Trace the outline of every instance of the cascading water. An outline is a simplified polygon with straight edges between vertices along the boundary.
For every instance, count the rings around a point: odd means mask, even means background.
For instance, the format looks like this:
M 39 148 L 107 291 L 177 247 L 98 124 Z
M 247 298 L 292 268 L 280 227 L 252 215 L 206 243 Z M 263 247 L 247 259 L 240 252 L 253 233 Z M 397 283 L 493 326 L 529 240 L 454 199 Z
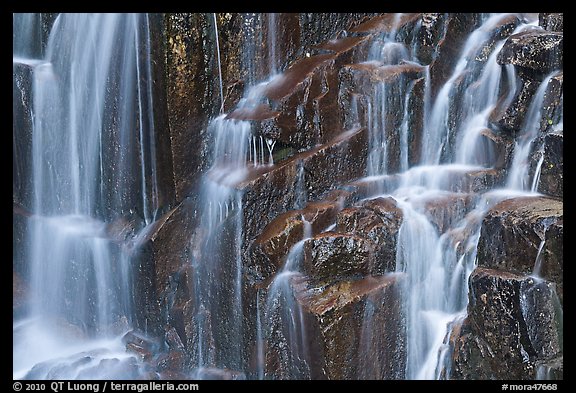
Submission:
M 31 59 L 33 79 L 32 171 L 30 175 L 33 187 L 28 239 L 31 290 L 29 318 L 14 324 L 14 377 L 101 378 L 114 374 L 113 370 L 98 366 L 99 360 L 107 358 L 127 359 L 132 357 L 125 353 L 118 334 L 125 332 L 133 318 L 130 259 L 107 231 L 107 223 L 125 214 L 140 214 L 146 223 L 152 222 L 157 208 L 155 176 L 155 155 L 150 66 L 150 40 L 147 15 L 93 14 L 61 14 L 55 19 L 43 59 Z M 89 363 L 74 368 L 73 361 L 83 358 L 82 351 L 100 350 Z M 59 374 L 46 365 L 57 361 L 63 357 L 64 370 Z M 17 20 L 26 20 L 34 16 L 15 16 L 15 30 L 18 25 Z
M 402 152 L 398 187 L 388 187 L 388 193 L 396 199 L 404 214 L 403 222 L 398 235 L 397 270 L 408 274 L 408 282 L 405 288 L 405 308 L 408 332 L 406 374 L 407 379 L 436 379 L 445 376 L 444 361 L 447 351 L 446 335 L 455 321 L 466 315 L 468 279 L 475 266 L 476 251 L 483 215 L 498 201 L 513 196 L 513 192 L 488 192 L 469 201 L 467 206 L 453 209 L 448 227 L 439 228 L 433 218 L 426 214 L 426 203 L 449 198 L 469 197 L 460 177 L 471 171 L 484 170 L 494 164 L 495 157 L 490 145 L 480 143 L 482 132 L 488 125 L 488 118 L 500 97 L 499 90 L 502 68 L 495 60 L 505 41 L 497 42 L 485 63 L 474 60 L 491 38 L 491 32 L 499 22 L 510 14 L 498 14 L 489 17 L 478 29 L 471 33 L 465 44 L 453 74 L 439 91 L 433 104 L 425 115 L 421 161 L 425 165 L 407 170 Z M 380 114 L 368 113 L 373 121 L 368 125 L 372 133 L 368 175 L 386 175 L 386 165 L 372 165 L 385 159 L 387 152 L 384 143 L 376 143 L 388 133 L 385 127 L 373 127 L 379 122 Z M 507 68 L 509 84 L 505 101 L 509 102 L 515 89 L 515 80 L 512 68 Z M 456 104 L 460 113 L 449 124 L 452 109 Z M 532 106 L 539 109 L 542 101 L 537 93 Z M 536 115 L 529 117 L 528 123 L 532 126 L 539 123 Z M 527 157 L 521 158 L 517 152 L 514 159 L 526 161 Z M 385 106 L 386 94 L 379 97 Z M 455 102 L 458 96 L 464 97 L 461 103 Z M 400 144 L 406 143 L 406 138 L 400 136 Z M 526 25 L 521 25 L 516 31 L 521 31 Z M 400 146 L 400 152 L 408 148 Z M 509 180 L 515 176 L 512 170 Z
M 507 188 L 515 190 L 529 190 L 535 188 L 529 178 L 529 172 L 530 166 L 529 161 L 529 157 L 534 147 L 533 143 L 537 136 L 540 128 L 541 109 L 544 98 L 549 82 L 555 73 L 553 73 L 545 78 L 539 86 L 529 107 L 519 139 L 515 144 L 514 151 L 514 157 L 510 169 L 510 173 L 508 177 Z M 539 171 L 536 171 L 536 180 Z
M 290 250 L 287 256 L 283 267 L 275 277 L 268 290 L 265 312 L 266 327 L 265 331 L 268 341 L 277 343 L 280 352 L 275 354 L 283 365 L 287 365 L 287 369 L 281 371 L 286 376 L 297 379 L 310 379 L 309 361 L 310 355 L 305 335 L 304 319 L 301 307 L 292 292 L 292 282 L 303 277 L 299 272 L 305 240 L 311 237 L 312 229 L 310 224 L 304 219 L 304 232 L 303 239 L 294 245 Z M 259 373 L 263 376 L 268 374 L 264 372 Z M 277 378 L 282 376 L 274 376 Z
M 140 265 L 137 279 L 133 252 L 157 235 L 166 223 L 177 225 L 180 203 L 164 221 L 157 216 L 167 207 L 161 205 L 157 172 L 163 162 L 156 150 L 150 20 L 147 15 L 58 15 L 45 46 L 42 14 L 13 14 L 15 87 L 27 92 L 15 72 L 31 72 L 31 191 L 26 251 L 29 263 L 30 302 L 26 315 L 14 319 L 14 378 L 140 378 L 174 354 L 184 377 L 201 378 L 235 372 L 249 378 L 308 379 L 316 376 L 370 378 L 442 379 L 451 377 L 451 332 L 467 315 L 469 278 L 476 267 L 483 216 L 500 201 L 517 196 L 536 196 L 547 144 L 541 141 L 541 111 L 551 79 L 559 75 L 553 71 L 542 82 L 534 95 L 517 139 L 504 189 L 494 190 L 488 183 L 508 169 L 500 167 L 499 130 L 491 130 L 495 108 L 507 107 L 516 98 L 518 77 L 514 66 L 498 64 L 498 57 L 510 32 L 520 33 L 537 22 L 524 23 L 513 14 L 484 15 L 465 41 L 445 82 L 432 97 L 432 78 L 440 71 L 433 64 L 423 65 L 419 59 L 420 29 L 432 29 L 435 20 L 399 13 L 369 20 L 369 28 L 362 34 L 345 35 L 292 63 L 290 71 L 277 76 L 281 51 L 276 35 L 281 25 L 278 15 L 243 14 L 231 24 L 240 23 L 242 52 L 237 58 L 246 90 L 233 113 L 225 114 L 223 68 L 230 65 L 217 28 L 228 28 L 215 13 L 204 18 L 213 19 L 221 112 L 209 121 L 206 144 L 212 149 L 209 169 L 202 173 L 197 197 L 188 194 L 198 219 L 184 254 L 185 266 L 167 272 L 170 289 L 155 276 L 152 285 L 172 300 L 188 290 L 183 307 L 173 314 L 169 305 L 161 302 L 162 315 L 142 319 L 137 287 L 148 278 Z M 545 223 L 532 273 L 522 285 L 521 314 L 529 325 L 537 325 L 537 309 L 549 301 L 562 328 L 562 309 L 554 286 L 539 275 L 546 274 L 547 247 L 554 241 Z M 315 270 L 303 245 L 320 231 L 347 237 L 344 275 L 314 282 Z M 345 65 L 354 79 L 358 73 L 369 72 L 370 83 L 363 80 L 351 92 L 351 112 L 343 114 L 342 124 L 358 126 L 359 131 L 339 134 L 321 124 L 347 94 L 341 58 L 353 62 L 367 53 L 367 62 Z M 358 363 L 342 374 L 325 345 L 335 344 L 333 325 L 354 337 Z M 345 180 L 323 181 L 336 168 L 334 161 L 365 153 L 367 178 L 359 180 L 357 171 Z M 127 351 L 126 333 L 135 328 L 148 332 L 148 322 L 161 332 L 151 353 Z M 369 204 L 376 196 L 396 205 L 400 222 Z M 317 139 L 291 139 L 305 123 L 323 131 Z M 380 230 L 398 234 L 384 240 L 396 245 L 372 255 Z M 269 266 L 252 266 L 265 246 L 275 248 Z M 558 133 L 564 125 L 561 104 L 550 129 Z M 354 233 L 341 229 L 349 224 L 345 213 L 359 214 Z M 328 301 L 326 310 L 308 306 L 309 296 Z M 128 235 L 118 233 L 114 227 L 128 218 L 132 226 Z M 377 266 L 376 258 L 395 258 L 395 268 Z M 254 211 L 270 224 L 252 228 Z M 266 240 L 254 237 L 282 229 L 282 236 Z M 548 365 L 539 366 L 535 377 L 544 378 L 551 374 Z M 292 222 L 303 224 L 303 238 L 294 236 Z M 527 327 L 530 340 L 541 340 L 536 328 Z M 272 74 L 269 80 L 258 84 L 263 68 Z M 268 226 L 284 211 L 288 221 Z M 366 245 L 366 255 L 355 255 L 357 244 Z M 370 239 L 360 233 L 362 224 L 370 226 Z M 164 274 L 163 266 L 153 265 L 157 276 Z M 383 335 L 381 321 L 392 321 Z M 289 153 L 274 155 L 275 145 Z M 276 194 L 292 193 L 278 203 Z M 297 209 L 301 215 L 292 216 L 286 210 Z M 322 193 L 338 194 L 338 202 Z M 179 340 L 168 340 L 174 329 Z M 227 89 L 226 101 L 236 93 Z M 274 100 L 271 91 L 281 92 Z

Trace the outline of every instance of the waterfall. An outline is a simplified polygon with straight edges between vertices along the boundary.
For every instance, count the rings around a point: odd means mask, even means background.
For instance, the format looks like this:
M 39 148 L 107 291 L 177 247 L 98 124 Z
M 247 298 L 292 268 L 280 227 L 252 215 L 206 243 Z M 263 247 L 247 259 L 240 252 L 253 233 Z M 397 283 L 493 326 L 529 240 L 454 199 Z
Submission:
M 294 296 L 292 286 L 294 282 L 303 278 L 299 272 L 301 260 L 303 256 L 303 249 L 305 241 L 311 237 L 311 225 L 303 218 L 304 226 L 303 239 L 295 244 L 290 250 L 287 256 L 283 267 L 275 277 L 268 290 L 265 313 L 266 327 L 265 331 L 269 342 L 275 342 L 280 352 L 275 354 L 282 365 L 282 373 L 284 378 L 310 379 L 310 367 L 309 362 L 310 354 L 307 342 L 302 308 Z M 268 372 L 263 374 L 268 377 Z M 272 376 L 277 378 L 282 376 Z
M 278 73 L 277 46 L 277 13 L 267 13 L 267 41 L 268 53 L 269 71 L 270 75 L 274 75 Z
M 560 32 L 535 28 L 537 21 L 526 22 L 526 14 L 352 14 L 298 15 L 253 13 L 178 15 L 66 14 L 13 14 L 14 140 L 14 254 L 13 379 L 226 379 L 397 378 L 427 380 L 466 376 L 456 355 L 488 350 L 499 356 L 500 347 L 474 334 L 481 323 L 474 288 L 479 273 L 493 269 L 514 286 L 512 324 L 522 318 L 511 340 L 525 340 L 511 357 L 530 366 L 518 371 L 537 378 L 557 377 L 563 366 L 561 257 L 562 205 L 546 188 L 563 163 L 553 156 L 562 145 L 563 120 L 562 69 L 539 74 L 540 64 L 522 68 L 505 56 L 518 43 L 509 35 L 526 32 L 522 39 L 547 38 L 557 46 Z M 483 237 L 498 210 L 517 208 L 504 200 L 529 196 L 531 233 L 518 232 L 529 260 L 519 268 L 498 260 L 486 262 L 486 248 L 501 256 L 498 245 Z
M 533 143 L 537 136 L 540 129 L 540 121 L 542 104 L 550 81 L 555 74 L 554 72 L 543 80 L 539 86 L 529 106 L 523 125 L 520 136 L 515 143 L 513 160 L 510 168 L 506 188 L 513 190 L 529 190 L 532 183 L 529 178 L 529 173 L 530 165 L 529 160 L 533 147 Z
M 241 245 L 243 220 L 242 209 L 242 194 L 234 186 L 243 179 L 247 172 L 249 141 L 251 131 L 250 122 L 225 119 L 225 115 L 220 115 L 209 124 L 209 131 L 213 136 L 214 143 L 212 165 L 204 177 L 200 192 L 200 224 L 196 233 L 196 239 L 199 257 L 191 261 L 195 271 L 195 327 L 198 332 L 196 356 L 195 362 L 198 368 L 209 367 L 226 367 L 234 369 L 241 369 L 242 348 L 237 344 L 242 342 L 242 309 L 241 286 L 242 259 Z M 233 265 L 227 266 L 230 261 Z
M 15 13 L 13 16 L 13 56 L 18 58 L 27 59 L 40 58 L 42 53 L 42 14 L 36 13 Z
M 451 209 L 449 226 L 440 230 L 426 211 L 426 204 L 431 201 L 458 197 L 467 191 L 463 189 L 462 176 L 470 172 L 489 168 L 494 164 L 495 156 L 491 146 L 481 142 L 482 133 L 488 126 L 488 118 L 500 97 L 499 90 L 503 69 L 508 73 L 508 93 L 504 100 L 509 103 L 516 88 L 513 68 L 499 66 L 495 60 L 504 44 L 504 40 L 495 43 L 485 62 L 474 60 L 481 49 L 485 48 L 497 23 L 510 14 L 497 14 L 490 17 L 468 36 L 452 74 L 438 92 L 433 104 L 425 113 L 421 165 L 409 169 L 406 164 L 404 127 L 400 127 L 400 173 L 397 187 L 389 187 L 385 193 L 395 198 L 404 215 L 398 236 L 397 255 L 397 271 L 407 273 L 408 282 L 403 293 L 407 325 L 407 348 L 406 379 L 438 379 L 445 372 L 444 361 L 448 348 L 445 341 L 453 323 L 466 315 L 469 277 L 475 267 L 476 250 L 483 217 L 494 204 L 513 195 L 509 192 L 487 192 L 473 199 L 468 207 Z M 389 151 L 386 136 L 392 131 L 382 125 L 383 115 L 405 110 L 406 103 L 391 105 L 386 91 L 393 88 L 395 81 L 378 87 L 369 108 L 370 149 L 367 172 L 372 176 L 386 174 Z M 397 60 L 407 55 L 392 35 L 381 47 L 381 58 Z M 527 123 L 532 127 L 538 124 L 537 114 L 528 115 Z M 530 108 L 540 108 L 542 102 L 540 90 Z M 528 157 L 520 158 L 516 152 L 514 160 L 526 162 Z M 527 25 L 520 25 L 515 32 L 522 31 Z
M 33 186 L 32 215 L 29 225 L 28 241 L 31 293 L 29 320 L 14 330 L 14 375 L 23 376 L 37 363 L 101 345 L 110 350 L 123 352 L 114 325 L 133 318 L 132 297 L 129 284 L 132 280 L 130 260 L 108 232 L 108 224 L 126 214 L 141 215 L 145 224 L 153 221 L 157 205 L 156 199 L 153 112 L 151 89 L 150 40 L 147 15 L 95 14 L 60 14 L 55 21 L 48 40 L 44 57 L 33 62 L 32 109 L 33 116 L 31 181 Z M 15 35 L 18 30 L 17 20 L 38 20 L 37 16 L 20 17 L 15 15 Z M 21 50 L 24 44 L 15 45 L 14 55 L 32 54 Z M 44 343 L 31 352 L 29 345 L 43 339 Z M 95 370 L 84 377 L 106 377 Z

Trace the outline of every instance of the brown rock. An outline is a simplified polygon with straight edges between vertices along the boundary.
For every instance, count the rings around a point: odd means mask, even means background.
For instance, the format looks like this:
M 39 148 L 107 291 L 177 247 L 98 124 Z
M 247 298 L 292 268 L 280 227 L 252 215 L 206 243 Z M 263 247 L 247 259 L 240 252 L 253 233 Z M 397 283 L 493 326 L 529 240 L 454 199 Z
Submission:
M 282 266 L 290 248 L 303 238 L 304 232 L 304 225 L 301 211 L 297 210 L 281 214 L 267 225 L 262 234 L 257 237 L 251 251 L 251 257 L 248 261 L 247 272 L 250 281 L 258 283 L 269 278 L 277 272 Z
M 374 265 L 370 272 L 373 275 L 380 275 L 386 272 L 392 272 L 396 270 L 396 248 L 398 231 L 402 221 L 403 213 L 396 205 L 392 198 L 383 198 L 381 197 L 363 202 L 361 206 L 357 207 L 346 208 L 338 214 L 336 229 L 339 232 L 361 236 L 371 241 L 375 252 L 374 259 Z
M 563 272 L 563 202 L 554 199 L 543 197 L 519 197 L 502 201 L 496 205 L 488 212 L 483 221 L 478 247 L 478 266 L 502 269 L 520 274 L 532 274 L 535 268 L 537 257 L 540 264 L 540 275 L 547 280 L 557 283 L 558 289 L 558 295 L 562 300 Z M 538 256 L 542 243 L 542 250 Z
M 311 324 L 310 331 L 318 334 L 308 339 L 318 343 L 318 352 L 314 352 L 314 356 L 323 356 L 325 374 L 328 379 L 402 379 L 404 375 L 405 349 L 405 331 L 404 318 L 399 295 L 402 276 L 398 275 L 370 277 L 357 281 L 345 281 L 329 286 L 320 292 L 306 288 L 305 282 L 295 286 L 295 296 L 306 314 L 306 321 Z
M 325 232 L 305 241 L 304 246 L 304 257 L 302 265 L 302 270 L 313 282 L 318 283 L 322 282 L 327 283 L 339 280 L 362 277 L 370 273 L 374 268 L 374 256 L 375 252 L 372 242 L 363 238 L 358 236 L 331 232 Z
M 183 351 L 170 351 L 170 352 L 162 354 L 156 360 L 156 367 L 159 372 L 180 372 L 185 371 L 185 355 Z
M 563 34 L 556 32 L 549 32 L 535 28 L 510 36 L 507 40 L 499 54 L 497 59 L 499 64 L 511 64 L 526 70 L 531 70 L 533 74 L 541 77 L 563 67 Z
M 452 227 L 466 216 L 474 206 L 475 198 L 473 194 L 451 193 L 447 193 L 445 194 L 440 194 L 432 198 L 428 199 L 423 203 L 426 214 L 431 223 L 435 226 L 439 233 L 444 233 L 447 229 Z
M 265 227 L 263 231 L 255 240 L 251 248 L 251 257 L 247 263 L 247 275 L 252 282 L 261 282 L 268 279 L 281 268 L 290 250 L 296 243 L 304 238 L 305 228 L 309 224 L 311 235 L 319 233 L 334 222 L 337 213 L 341 208 L 347 193 L 343 191 L 333 193 L 323 201 L 311 202 L 303 209 L 290 211 L 279 215 Z
M 539 359 L 554 356 L 562 350 L 560 325 L 557 321 L 559 307 L 551 307 L 554 300 L 553 286 L 545 282 L 537 282 L 533 278 L 521 276 L 502 271 L 481 268 L 477 268 L 470 277 L 470 302 L 468 306 L 468 316 L 464 322 L 458 336 L 455 340 L 453 377 L 460 379 L 531 379 L 534 374 L 534 362 Z M 502 369 L 502 363 L 508 366 Z
M 545 134 L 543 139 L 544 145 L 544 156 L 541 168 L 540 177 L 537 189 L 538 192 L 554 197 L 559 198 L 563 198 L 563 132 L 552 132 Z

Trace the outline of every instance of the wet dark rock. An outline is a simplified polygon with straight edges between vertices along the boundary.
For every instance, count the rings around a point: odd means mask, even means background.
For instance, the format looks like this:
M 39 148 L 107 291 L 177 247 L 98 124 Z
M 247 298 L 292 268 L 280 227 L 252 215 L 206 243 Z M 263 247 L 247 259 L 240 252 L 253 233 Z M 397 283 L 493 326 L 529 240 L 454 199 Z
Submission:
M 541 116 L 540 125 L 540 131 L 549 130 L 553 125 L 557 124 L 563 111 L 563 72 L 561 71 L 550 78 L 546 90 L 542 104 L 540 116 Z
M 506 38 L 512 34 L 515 29 L 521 22 L 519 18 L 514 14 L 510 14 L 501 18 L 495 25 L 490 33 L 490 37 L 487 42 L 482 48 L 476 56 L 475 59 L 477 61 L 483 62 L 487 61 L 495 46 L 497 42 Z
M 510 102 L 506 102 L 506 97 L 502 97 L 497 103 L 495 108 L 490 115 L 489 120 L 495 129 L 500 129 L 508 133 L 514 134 L 519 132 L 522 128 L 524 120 L 530 105 L 530 103 L 538 87 L 538 82 L 522 74 L 521 73 L 516 82 L 521 85 L 516 89 L 516 93 Z
M 182 302 L 193 297 L 190 275 L 191 236 L 195 227 L 195 205 L 193 199 L 187 199 L 144 230 L 136 240 L 134 255 L 136 262 L 136 278 L 135 282 L 137 319 L 138 327 L 159 335 L 163 334 L 163 327 L 168 320 L 169 316 L 159 310 L 171 310 L 175 303 Z
M 260 282 L 269 278 L 281 268 L 289 251 L 298 241 L 302 240 L 305 232 L 305 226 L 309 224 L 312 234 L 319 233 L 335 221 L 336 215 L 343 205 L 347 192 L 341 191 L 340 196 L 334 191 L 332 199 L 328 198 L 322 201 L 309 203 L 304 209 L 290 211 L 279 215 L 265 227 L 263 231 L 255 240 L 251 250 L 251 257 L 248 261 L 248 275 L 254 282 Z
M 181 201 L 198 180 L 201 172 L 208 164 L 208 148 L 202 143 L 206 138 L 206 130 L 209 117 L 216 113 L 220 103 L 217 94 L 217 79 L 207 76 L 219 74 L 215 62 L 215 52 L 212 41 L 207 38 L 213 28 L 208 18 L 210 14 L 196 13 L 192 14 L 172 13 L 165 16 L 166 32 L 166 68 L 167 76 L 166 93 L 168 109 L 168 121 L 170 132 L 176 199 Z M 239 58 L 225 46 L 226 54 L 225 59 L 230 59 L 230 64 Z M 228 76 L 228 68 L 224 67 L 223 72 L 224 76 Z M 238 42 L 233 40 L 226 42 L 223 46 Z
M 336 280 L 348 279 L 361 277 L 370 273 L 373 268 L 375 251 L 372 242 L 362 237 L 354 235 L 331 232 L 325 232 L 305 241 L 304 246 L 304 257 L 302 265 L 302 269 L 305 274 L 310 277 L 310 280 L 317 283 L 324 282 L 332 282 Z
M 28 208 L 31 207 L 32 180 L 30 176 L 32 159 L 32 111 L 33 99 L 32 94 L 33 72 L 33 67 L 29 65 L 21 63 L 13 62 L 13 194 L 15 199 L 22 205 Z
M 538 192 L 554 197 L 561 198 L 563 197 L 563 132 L 550 132 L 544 136 L 543 140 L 544 144 L 544 158 L 542 163 L 539 182 L 537 188 Z
M 488 128 L 481 131 L 481 134 L 483 138 L 483 142 L 487 148 L 491 148 L 494 152 L 494 157 L 493 162 L 483 164 L 487 166 L 492 166 L 496 169 L 504 169 L 508 168 L 512 161 L 514 145 L 512 138 L 505 134 L 495 132 Z
M 385 138 L 387 162 L 387 173 L 394 173 L 400 169 L 400 148 L 401 144 L 399 131 L 403 126 L 405 112 L 409 113 L 408 128 L 408 139 L 410 144 L 421 143 L 423 98 L 424 86 L 421 80 L 425 70 L 422 66 L 412 63 L 402 63 L 395 65 L 383 65 L 379 62 L 369 61 L 345 66 L 342 70 L 340 76 L 345 82 L 348 93 L 351 97 L 360 96 L 367 103 L 362 105 L 362 112 L 357 115 L 364 120 L 364 124 L 370 124 L 365 107 L 369 105 L 373 108 L 380 108 L 382 104 L 381 100 L 386 99 L 386 108 L 394 108 L 382 120 L 382 126 L 386 131 Z M 414 162 L 416 153 L 410 153 L 408 160 Z M 404 98 L 407 94 L 409 98 L 407 103 Z M 416 150 L 420 151 L 420 145 Z M 350 110 L 353 111 L 352 104 Z M 409 108 L 404 108 L 406 104 Z
M 156 361 L 156 369 L 160 372 L 164 372 L 168 371 L 173 372 L 180 372 L 185 371 L 185 355 L 183 351 L 175 350 L 177 351 L 171 351 L 167 353 L 161 354 Z
M 415 47 L 417 57 L 420 61 L 421 64 L 430 64 L 436 56 L 436 52 L 438 48 L 438 42 L 445 34 L 446 20 L 449 14 L 437 13 L 421 13 L 421 24 L 420 28 L 417 32 L 412 45 Z
M 452 73 L 463 46 L 467 38 L 472 31 L 478 27 L 480 20 L 480 15 L 477 13 L 451 13 L 442 17 L 442 22 L 443 26 L 440 28 L 443 33 L 438 40 L 432 47 L 435 48 L 435 56 L 430 64 L 431 92 L 431 96 L 434 97 L 444 83 L 448 80 Z
M 537 89 L 540 87 L 540 82 L 521 72 L 516 82 L 520 84 L 515 95 L 509 103 L 505 103 L 505 96 L 500 100 L 490 115 L 489 120 L 496 130 L 502 130 L 505 138 L 510 136 L 517 135 L 523 128 L 526 116 Z M 552 76 L 549 80 L 544 93 L 544 97 L 540 111 L 540 123 L 539 132 L 545 132 L 550 129 L 559 122 L 563 109 L 563 72 L 559 71 Z
M 365 171 L 368 152 L 368 141 L 367 130 L 364 128 L 358 128 L 341 133 L 330 142 L 314 149 L 312 154 L 308 154 L 303 157 L 303 162 L 305 177 L 305 185 L 308 200 L 318 200 L 329 190 L 335 189 L 339 185 L 361 177 L 365 175 Z
M 423 202 L 423 206 L 426 215 L 432 224 L 435 226 L 439 233 L 444 233 L 447 229 L 452 227 L 466 216 L 467 213 L 474 207 L 474 203 L 476 199 L 473 194 L 455 193 L 447 193 L 443 194 L 440 194 Z
M 258 236 L 254 243 L 251 257 L 248 262 L 248 274 L 252 282 L 258 282 L 262 281 L 270 277 L 280 269 L 291 247 L 299 241 L 303 239 L 304 231 L 304 225 L 301 211 L 296 210 L 287 212 L 280 215 L 267 225 L 262 234 Z
M 370 273 L 374 275 L 380 275 L 386 272 L 392 272 L 396 270 L 396 248 L 398 231 L 402 222 L 403 214 L 401 210 L 396 205 L 392 198 L 380 198 L 364 201 L 361 206 L 347 208 L 343 210 L 338 214 L 336 226 L 336 231 L 361 236 L 371 241 L 374 249 L 374 265 L 371 269 Z
M 563 32 L 563 13 L 539 13 L 539 25 L 543 28 L 548 31 L 557 32 Z
M 273 166 L 264 168 L 262 173 L 256 170 L 250 173 L 246 179 L 236 187 L 242 192 L 243 233 L 243 244 L 246 246 L 261 233 L 265 226 L 280 214 L 292 209 L 295 205 L 298 197 L 294 191 L 298 186 L 298 158 L 294 156 L 289 159 Z
M 534 28 L 523 32 L 512 35 L 507 40 L 499 54 L 497 60 L 499 64 L 511 64 L 524 70 L 541 79 L 541 77 L 555 70 L 563 68 L 563 33 L 553 32 L 549 32 L 538 28 Z
M 488 212 L 483 221 L 478 247 L 478 266 L 501 269 L 521 274 L 532 274 L 536 266 L 537 258 L 540 264 L 540 276 L 557 284 L 558 295 L 562 300 L 563 272 L 563 202 L 554 199 L 543 197 L 519 197 L 506 200 L 497 204 Z M 544 243 L 539 257 L 539 248 Z
M 370 277 L 357 281 L 344 281 L 331 285 L 320 292 L 308 287 L 306 282 L 294 283 L 295 296 L 305 314 L 310 342 L 315 343 L 312 354 L 322 366 L 322 373 L 329 379 L 400 379 L 404 378 L 405 358 L 405 330 L 404 317 L 400 300 L 400 287 L 403 275 L 389 275 L 378 277 Z
M 561 350 L 561 340 L 562 334 L 557 320 L 559 308 L 550 307 L 554 296 L 553 284 L 538 282 L 533 278 L 496 270 L 477 268 L 470 277 L 470 301 L 468 307 L 468 316 L 460 329 L 458 337 L 453 340 L 455 347 L 453 354 L 454 365 L 452 377 L 459 379 L 529 379 L 534 377 L 534 361 L 558 354 Z M 536 297 L 533 291 L 541 291 Z M 504 369 L 501 364 L 507 364 Z
M 301 13 L 297 15 L 299 22 L 299 41 L 298 56 L 304 56 L 308 50 L 322 44 L 327 39 L 338 38 L 351 35 L 349 32 L 354 28 L 377 14 L 375 13 Z
M 342 133 L 328 143 L 294 156 L 272 167 L 257 168 L 250 172 L 246 179 L 236 186 L 242 192 L 244 223 L 244 245 L 249 245 L 262 231 L 267 224 L 280 214 L 292 209 L 298 203 L 299 192 L 305 193 L 305 200 L 318 200 L 325 196 L 330 190 L 336 189 L 339 185 L 363 176 L 367 153 L 367 138 L 365 129 L 356 129 Z
M 173 326 L 167 326 L 165 334 L 165 341 L 169 348 L 174 351 L 184 351 L 185 347 L 180 336 L 177 331 Z
M 278 140 L 301 151 L 312 147 L 330 138 L 322 138 L 322 127 L 329 128 L 313 118 L 319 115 L 319 104 L 321 100 L 325 106 L 327 102 L 325 96 L 332 90 L 337 93 L 337 82 L 334 78 L 334 73 L 329 71 L 337 54 L 326 53 L 303 58 L 294 63 L 282 74 L 273 79 L 264 89 L 263 95 L 275 102 L 274 107 L 280 112 L 275 121 L 276 134 Z M 333 113 L 333 116 L 339 117 L 338 113 Z
M 537 357 L 541 359 L 547 359 L 556 356 L 563 351 L 563 310 L 556 292 L 556 284 L 541 280 L 533 279 L 529 279 L 521 283 L 521 299 L 520 303 L 523 317 L 526 323 L 528 337 L 531 345 L 535 352 Z
M 408 158 L 408 163 L 409 167 L 417 165 L 420 161 L 420 157 L 424 127 L 424 119 L 426 78 L 423 77 L 418 79 L 414 80 L 408 101 L 408 106 L 407 110 L 408 114 Z

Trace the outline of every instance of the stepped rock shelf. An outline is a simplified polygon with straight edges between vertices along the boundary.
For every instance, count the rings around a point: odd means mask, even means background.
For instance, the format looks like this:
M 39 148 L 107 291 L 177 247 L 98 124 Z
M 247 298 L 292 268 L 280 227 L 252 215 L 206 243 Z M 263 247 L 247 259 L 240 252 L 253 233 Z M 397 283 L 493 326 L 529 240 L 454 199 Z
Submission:
M 563 380 L 563 13 L 386 13 L 50 14 L 13 14 L 13 379 L 348 379 L 520 379 Z

